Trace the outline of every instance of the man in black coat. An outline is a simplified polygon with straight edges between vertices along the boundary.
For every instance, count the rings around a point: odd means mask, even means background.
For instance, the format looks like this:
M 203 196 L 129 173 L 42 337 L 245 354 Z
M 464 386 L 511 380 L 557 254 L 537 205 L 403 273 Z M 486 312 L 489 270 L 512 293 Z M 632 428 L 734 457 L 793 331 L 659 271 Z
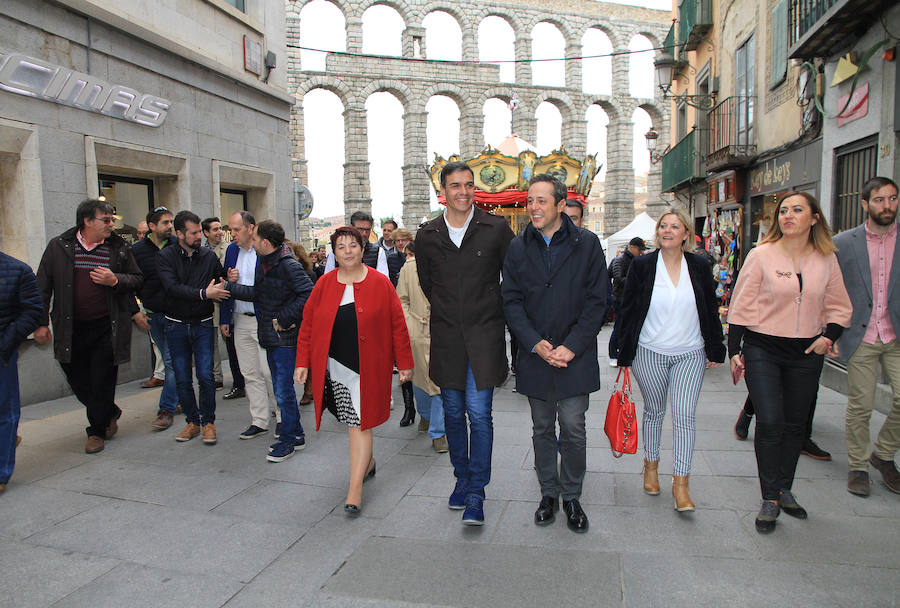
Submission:
M 475 187 L 473 172 L 464 162 L 446 163 L 441 172 L 441 192 L 446 202 L 446 213 L 420 227 L 415 244 L 418 274 L 421 287 L 431 306 L 431 343 L 429 376 L 441 389 L 450 457 L 457 480 L 448 505 L 450 509 L 465 509 L 462 522 L 467 525 L 482 525 L 484 490 L 490 479 L 493 428 L 491 412 L 493 389 L 507 378 L 505 322 L 499 284 L 500 274 L 509 243 L 514 236 L 506 220 L 474 207 Z
M 623 298 L 625 281 L 632 261 L 648 249 L 644 241 L 639 237 L 635 237 L 630 240 L 628 247 L 620 254 L 613 259 L 609 266 L 609 273 L 612 289 L 612 295 L 616 316 L 619 316 L 623 306 Z M 616 319 L 609 342 L 609 357 L 611 366 L 615 367 L 617 363 L 618 349 L 618 341 L 619 323 Z
M 225 285 L 234 298 L 253 302 L 258 325 L 259 344 L 265 349 L 275 396 L 282 418 L 279 440 L 268 449 L 267 461 L 280 462 L 292 456 L 295 450 L 305 448 L 305 437 L 300 418 L 293 377 L 295 366 L 298 330 L 302 320 L 303 308 L 313 288 L 312 282 L 300 263 L 293 256 L 289 247 L 284 244 L 284 231 L 281 225 L 271 220 L 266 220 L 257 225 L 251 242 L 259 257 L 253 285 L 246 285 L 230 282 Z
M 38 327 L 43 313 L 43 306 L 35 275 L 25 263 L 0 252 L 0 494 L 2 494 L 13 472 L 15 461 L 15 449 L 18 442 L 17 431 L 20 414 L 20 400 L 17 367 L 18 349 L 28 335 Z
M 567 192 L 565 185 L 551 175 L 539 174 L 531 180 L 526 206 L 532 221 L 511 244 L 503 267 L 502 295 L 507 322 L 519 344 L 516 381 L 517 390 L 528 397 L 532 412 L 535 465 L 543 496 L 535 515 L 535 524 L 545 525 L 554 521 L 561 495 L 569 529 L 578 532 L 587 532 L 588 520 L 579 503 L 586 466 L 586 440 L 585 419 L 590 393 L 600 389 L 600 377 L 597 353 L 597 337 L 604 320 L 607 298 L 607 276 L 605 258 L 598 240 L 593 234 L 576 226 L 563 211 Z M 558 445 L 555 428 L 558 417 L 560 428 L 560 441 Z M 557 451 L 562 457 L 557 468 Z

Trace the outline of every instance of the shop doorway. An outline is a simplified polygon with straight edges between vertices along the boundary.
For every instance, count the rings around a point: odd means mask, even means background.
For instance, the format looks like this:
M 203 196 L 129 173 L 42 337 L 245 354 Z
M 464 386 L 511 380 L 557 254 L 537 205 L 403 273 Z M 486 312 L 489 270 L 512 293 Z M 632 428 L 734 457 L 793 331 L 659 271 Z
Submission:
M 129 243 L 134 243 L 137 239 L 137 225 L 144 220 L 154 206 L 154 185 L 152 180 L 123 176 L 98 174 L 100 197 L 115 208 L 116 221 L 114 226 L 115 232 Z

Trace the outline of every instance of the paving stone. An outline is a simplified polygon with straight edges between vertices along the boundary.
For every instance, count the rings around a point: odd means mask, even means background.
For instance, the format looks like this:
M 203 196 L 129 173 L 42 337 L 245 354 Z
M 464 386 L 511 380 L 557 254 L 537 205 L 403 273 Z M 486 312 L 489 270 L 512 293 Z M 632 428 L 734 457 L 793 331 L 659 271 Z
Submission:
M 307 529 L 329 514 L 336 506 L 342 506 L 347 492 L 339 489 L 268 480 L 262 480 L 216 507 L 212 512 L 218 514 L 229 515 L 246 520 L 283 525 L 298 529 Z
M 16 539 L 24 539 L 82 512 L 107 502 L 110 499 L 74 492 L 70 492 L 44 488 L 34 484 L 26 485 L 16 483 L 7 487 L 0 502 L 0 536 Z

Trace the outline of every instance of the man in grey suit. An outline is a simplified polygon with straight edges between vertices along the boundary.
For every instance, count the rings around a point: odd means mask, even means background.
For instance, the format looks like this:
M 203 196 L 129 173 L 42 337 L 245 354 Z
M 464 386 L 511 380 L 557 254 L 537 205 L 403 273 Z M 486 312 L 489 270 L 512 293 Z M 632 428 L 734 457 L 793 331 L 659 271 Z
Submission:
M 870 464 L 880 472 L 887 489 L 900 494 L 900 475 L 894 463 L 894 457 L 900 447 L 900 345 L 897 334 L 900 328 L 900 251 L 897 241 L 898 186 L 893 180 L 882 177 L 873 177 L 863 187 L 861 203 L 867 214 L 864 224 L 840 234 L 834 239 L 845 285 L 853 305 L 851 327 L 844 332 L 838 343 L 838 360 L 847 365 L 849 390 L 846 417 L 846 436 L 849 466 L 848 491 L 858 496 L 868 496 L 870 492 L 868 469 Z M 874 401 L 879 361 L 888 378 L 893 394 L 892 408 L 875 440 L 874 448 L 870 449 L 869 424 Z

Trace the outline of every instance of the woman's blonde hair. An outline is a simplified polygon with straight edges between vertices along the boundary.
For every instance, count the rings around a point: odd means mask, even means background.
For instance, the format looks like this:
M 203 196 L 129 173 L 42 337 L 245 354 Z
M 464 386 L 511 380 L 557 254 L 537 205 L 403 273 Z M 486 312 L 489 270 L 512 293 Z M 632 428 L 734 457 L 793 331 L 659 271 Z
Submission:
M 660 225 L 664 217 L 668 215 L 675 215 L 678 219 L 686 228 L 686 237 L 681 249 L 685 252 L 693 252 L 695 245 L 695 233 L 692 221 L 684 210 L 680 208 L 670 206 L 665 209 L 657 222 L 654 237 L 654 242 L 657 248 L 660 248 L 659 237 L 659 233 Z
M 411 231 L 405 228 L 398 228 L 393 232 L 391 236 L 393 240 L 400 239 L 413 240 L 413 235 Z
M 810 227 L 809 241 L 820 254 L 827 255 L 837 251 L 832 239 L 832 232 L 823 214 L 816 198 L 807 192 L 792 190 L 779 196 L 773 214 L 771 227 L 760 244 L 777 242 L 784 236 L 778 219 L 781 206 L 788 198 L 797 196 L 803 198 L 808 205 L 813 216 L 818 221 Z

